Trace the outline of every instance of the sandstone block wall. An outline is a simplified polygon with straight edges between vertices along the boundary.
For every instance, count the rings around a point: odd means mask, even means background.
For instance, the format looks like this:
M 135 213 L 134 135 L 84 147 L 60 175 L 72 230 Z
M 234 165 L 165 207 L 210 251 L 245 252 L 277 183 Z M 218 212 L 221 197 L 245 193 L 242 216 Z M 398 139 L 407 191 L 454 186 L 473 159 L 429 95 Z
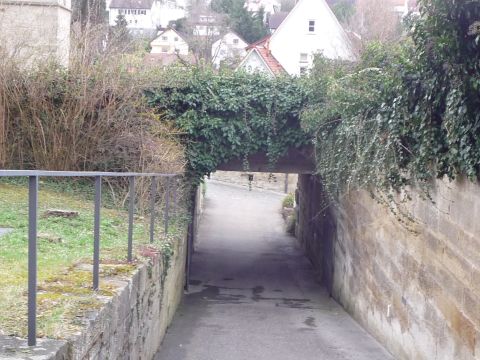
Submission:
M 168 262 L 164 262 L 161 255 L 154 257 L 146 264 L 140 267 L 131 279 L 119 284 L 120 288 L 118 295 L 108 302 L 96 316 L 91 319 L 90 324 L 77 338 L 71 341 L 71 354 L 70 359 L 148 359 L 152 359 L 159 348 L 167 328 L 171 322 L 182 297 L 185 272 L 186 243 L 182 241 L 176 245 L 174 256 Z
M 314 176 L 302 175 L 299 180 L 298 199 L 298 237 L 332 295 L 340 303 L 399 359 L 463 359 L 467 360 L 480 359 L 480 185 L 464 181 L 453 182 L 437 181 L 431 194 L 433 200 L 424 199 L 418 190 L 411 190 L 412 199 L 399 207 L 412 217 L 395 215 L 386 205 L 375 201 L 366 191 L 356 191 L 341 199 L 340 203 L 325 210 L 320 180 Z
M 170 324 L 183 295 L 185 276 L 186 236 L 175 245 L 173 256 L 168 259 L 151 249 L 147 251 L 149 260 L 140 265 L 131 277 L 114 276 L 100 278 L 101 284 L 107 283 L 116 289 L 114 297 L 104 297 L 104 306 L 98 310 L 93 310 L 80 320 L 86 324 L 82 331 L 64 340 L 39 339 L 37 347 L 28 347 L 25 339 L 0 336 L 0 359 L 23 360 L 84 360 L 88 359 L 109 360 L 123 359 L 128 360 L 151 360 L 159 349 L 167 328 Z
M 70 0 L 0 0 L 0 50 L 4 50 L 26 65 L 34 65 L 49 57 L 56 57 L 63 65 L 67 67 L 70 47 L 70 36 L 71 6 Z

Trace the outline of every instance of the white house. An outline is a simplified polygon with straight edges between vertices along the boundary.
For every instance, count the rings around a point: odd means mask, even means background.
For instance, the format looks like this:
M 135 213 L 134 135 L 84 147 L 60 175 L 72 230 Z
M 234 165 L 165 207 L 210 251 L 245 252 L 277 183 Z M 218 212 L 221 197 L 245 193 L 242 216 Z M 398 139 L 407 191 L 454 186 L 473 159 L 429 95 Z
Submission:
M 151 42 L 151 54 L 168 54 L 189 55 L 189 48 L 188 44 L 182 36 L 178 32 L 173 29 L 166 29 L 166 30 L 159 32 L 158 36 Z
M 212 55 L 212 62 L 217 69 L 222 62 L 229 61 L 235 62 L 236 59 L 241 60 L 246 54 L 246 48 L 249 44 L 238 35 L 231 31 L 230 31 L 213 43 L 212 48 L 211 57 Z
M 219 36 L 221 32 L 221 28 L 220 21 L 217 17 L 211 14 L 202 14 L 198 15 L 194 22 L 193 27 L 193 35 L 203 37 Z
M 272 77 L 287 73 L 285 70 L 269 49 L 271 36 L 269 36 L 247 47 L 247 54 L 238 66 L 236 71 L 240 70 L 252 73 L 260 73 Z
M 127 28 L 135 34 L 140 34 L 156 32 L 159 21 L 157 16 L 158 12 L 159 2 L 152 0 L 111 0 L 108 6 L 109 12 L 109 26 L 115 26 L 119 15 L 123 16 L 127 22 Z
M 276 12 L 280 11 L 281 5 L 279 0 L 246 0 L 245 3 L 245 8 L 249 11 L 255 13 L 259 12 L 260 8 L 264 8 L 265 15 L 272 14 Z
M 187 12 L 188 0 L 155 0 L 158 2 L 158 6 L 154 9 L 159 10 L 153 15 L 156 17 L 158 25 L 162 28 L 167 28 L 171 22 L 183 18 L 187 17 Z
M 186 17 L 187 11 L 188 0 L 108 0 L 106 5 L 109 13 L 109 25 L 113 27 L 116 23 L 118 15 L 123 15 L 128 23 L 127 27 L 134 33 L 140 34 L 147 33 L 156 32 L 158 28 L 166 28 L 170 22 Z
M 290 75 L 299 75 L 307 71 L 312 67 L 314 55 L 320 53 L 331 59 L 355 60 L 356 56 L 352 45 L 348 36 L 340 24 L 325 0 L 299 0 L 277 29 L 271 36 L 268 46 L 270 52 Z

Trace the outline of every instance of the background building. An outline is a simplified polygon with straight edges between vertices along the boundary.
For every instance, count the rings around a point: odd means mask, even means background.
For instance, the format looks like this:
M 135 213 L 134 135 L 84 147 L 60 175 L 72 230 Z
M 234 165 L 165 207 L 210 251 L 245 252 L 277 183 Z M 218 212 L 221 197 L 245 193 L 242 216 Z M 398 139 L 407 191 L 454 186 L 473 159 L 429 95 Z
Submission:
M 0 51 L 4 51 L 10 55 L 15 55 L 16 59 L 28 65 L 33 65 L 49 57 L 53 57 L 67 67 L 69 61 L 70 41 L 71 6 L 70 0 L 31 0 L 27 2 L 20 0 L 0 1 Z
M 151 42 L 151 54 L 170 54 L 189 55 L 189 45 L 185 40 L 178 32 L 173 29 L 169 29 L 159 32 L 158 36 Z
M 230 31 L 213 43 L 212 48 L 212 62 L 216 68 L 220 67 L 221 63 L 227 63 L 230 65 L 237 63 L 246 55 L 246 48 L 248 45 L 248 43 L 242 39 L 239 35 L 231 31 Z

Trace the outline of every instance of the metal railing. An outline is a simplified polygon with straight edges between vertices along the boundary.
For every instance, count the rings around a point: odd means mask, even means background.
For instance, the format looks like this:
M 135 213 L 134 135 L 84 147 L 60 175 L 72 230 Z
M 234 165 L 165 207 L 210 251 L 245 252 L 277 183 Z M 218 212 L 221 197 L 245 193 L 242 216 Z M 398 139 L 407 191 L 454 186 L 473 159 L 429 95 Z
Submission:
M 37 272 L 37 232 L 39 177 L 90 177 L 95 179 L 93 249 L 93 272 L 92 287 L 94 291 L 99 290 L 100 249 L 101 191 L 103 177 L 125 177 L 129 179 L 129 197 L 127 261 L 131 262 L 133 258 L 133 228 L 135 204 L 135 179 L 139 177 L 151 177 L 150 200 L 150 242 L 154 242 L 155 222 L 155 209 L 158 178 L 166 178 L 165 190 L 164 233 L 168 234 L 170 210 L 171 180 L 180 175 L 176 174 L 148 173 L 127 173 L 105 172 L 82 172 L 27 170 L 0 170 L 0 177 L 28 177 L 28 277 L 28 346 L 36 346 Z M 176 210 L 177 198 L 176 186 L 173 190 L 173 205 Z

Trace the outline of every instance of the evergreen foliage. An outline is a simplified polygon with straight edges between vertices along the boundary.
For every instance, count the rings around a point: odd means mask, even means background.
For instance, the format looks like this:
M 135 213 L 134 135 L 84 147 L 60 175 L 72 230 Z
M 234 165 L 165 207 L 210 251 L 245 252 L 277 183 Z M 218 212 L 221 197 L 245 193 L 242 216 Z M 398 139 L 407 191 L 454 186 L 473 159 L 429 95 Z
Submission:
M 338 194 L 352 187 L 397 188 L 410 183 L 424 184 L 436 177 L 466 175 L 471 179 L 477 179 L 480 174 L 480 26 L 480 2 L 472 0 L 460 2 L 452 0 L 423 0 L 420 4 L 420 16 L 410 22 L 411 36 L 400 44 L 394 45 L 370 44 L 357 64 L 339 64 L 320 57 L 310 78 L 311 90 L 309 105 L 302 115 L 304 127 L 317 135 L 318 170 L 331 194 Z
M 183 139 L 186 149 L 190 175 L 197 180 L 215 170 L 218 165 L 235 158 L 245 159 L 248 155 L 261 151 L 266 152 L 272 164 L 291 147 L 299 147 L 310 142 L 310 138 L 300 127 L 299 115 L 306 99 L 306 95 L 300 80 L 283 77 L 272 79 L 258 74 L 252 75 L 241 73 L 228 73 L 216 74 L 210 71 L 190 70 L 192 72 L 169 75 L 170 81 L 164 81 L 163 85 L 147 92 L 150 103 L 159 113 L 163 114 L 166 120 L 172 122 L 184 132 Z M 245 163 L 246 171 L 249 163 Z
M 227 14 L 229 17 L 229 24 L 230 28 L 244 39 L 247 43 L 252 43 L 261 39 L 269 34 L 268 29 L 264 23 L 265 12 L 262 7 L 258 13 L 251 13 L 245 8 L 243 0 L 213 0 L 211 6 L 214 11 Z

